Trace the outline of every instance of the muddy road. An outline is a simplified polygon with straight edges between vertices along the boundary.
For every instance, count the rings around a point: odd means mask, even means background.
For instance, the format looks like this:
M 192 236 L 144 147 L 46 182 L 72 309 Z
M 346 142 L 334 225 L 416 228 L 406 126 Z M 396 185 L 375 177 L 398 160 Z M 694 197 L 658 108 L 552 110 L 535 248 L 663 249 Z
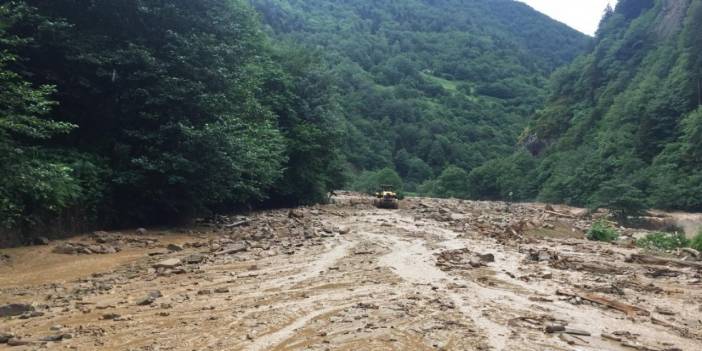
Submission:
M 0 349 L 150 350 L 702 350 L 702 263 L 669 256 L 662 262 L 646 260 L 647 255 L 623 241 L 615 245 L 585 241 L 584 232 L 591 223 L 576 209 L 453 200 L 407 199 L 398 211 L 374 209 L 362 196 L 347 194 L 336 197 L 336 204 L 285 211 L 281 210 L 255 214 L 246 219 L 233 219 L 212 227 L 135 234 L 99 233 L 39 247 L 0 250 L 5 257 L 0 268 L 0 332 Z M 638 232 L 624 229 L 625 237 Z

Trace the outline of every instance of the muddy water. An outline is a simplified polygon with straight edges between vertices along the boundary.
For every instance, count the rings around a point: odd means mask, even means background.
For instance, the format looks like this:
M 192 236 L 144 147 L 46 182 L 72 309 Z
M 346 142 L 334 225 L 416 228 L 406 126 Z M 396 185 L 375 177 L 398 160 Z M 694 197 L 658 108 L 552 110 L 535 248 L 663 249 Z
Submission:
M 499 350 L 632 350 L 602 335 L 617 334 L 640 349 L 661 350 L 677 347 L 686 350 L 702 350 L 702 337 L 700 272 L 674 267 L 670 276 L 652 278 L 646 274 L 653 268 L 625 262 L 624 257 L 636 250 L 583 241 L 540 238 L 503 242 L 485 233 L 498 231 L 503 213 L 491 204 L 430 200 L 407 200 L 400 211 L 375 210 L 363 205 L 363 199 L 342 199 L 337 204 L 306 212 L 304 225 L 318 229 L 331 226 L 348 227 L 348 233 L 329 235 L 282 248 L 254 249 L 233 255 L 210 255 L 208 247 L 190 249 L 153 258 L 146 255 L 154 249 L 128 248 L 114 255 L 71 256 L 50 254 L 51 247 L 4 250 L 12 257 L 10 266 L 0 267 L 0 303 L 15 302 L 34 303 L 45 315 L 27 319 L 12 318 L 0 321 L 0 332 L 10 332 L 32 342 L 57 333 L 56 324 L 73 338 L 47 344 L 49 348 L 88 350 Z M 559 253 L 561 259 L 606 262 L 627 273 L 619 275 L 555 266 L 547 262 L 530 262 L 525 253 L 530 249 L 548 249 Z M 496 260 L 476 269 L 467 264 L 448 269 L 437 266 L 437 256 L 444 251 L 460 249 L 493 254 Z M 558 291 L 592 293 L 649 310 L 650 316 L 628 316 L 619 311 L 557 295 Z M 204 263 L 189 268 L 182 274 L 158 275 L 150 266 L 157 259 L 184 257 L 199 251 L 208 257 Z M 590 332 L 590 337 L 544 333 L 546 325 L 563 324 Z M 134 303 L 154 289 L 163 294 L 151 305 L 140 306 Z M 486 218 L 497 218 L 487 232 L 478 231 L 471 225 Z M 433 214 L 438 206 L 453 220 L 441 220 Z M 214 234 L 206 239 L 182 237 L 177 242 L 207 241 L 218 237 Z M 294 222 L 283 213 L 273 220 L 292 226 Z M 163 247 L 172 239 L 158 237 Z M 261 222 L 262 229 L 276 226 Z M 275 230 L 286 231 L 285 225 Z

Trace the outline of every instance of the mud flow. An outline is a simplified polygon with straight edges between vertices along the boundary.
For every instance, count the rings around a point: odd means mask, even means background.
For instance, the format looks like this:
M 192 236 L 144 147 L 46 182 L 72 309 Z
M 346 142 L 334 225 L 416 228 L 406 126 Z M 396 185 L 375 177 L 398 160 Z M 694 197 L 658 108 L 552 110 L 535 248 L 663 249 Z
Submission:
M 628 244 L 626 238 L 643 234 L 639 231 L 623 229 L 625 239 L 614 245 L 587 241 L 583 235 L 593 221 L 578 209 L 530 204 L 508 205 L 501 203 L 424 199 L 404 199 L 399 210 L 376 210 L 364 196 L 343 192 L 330 205 L 256 213 L 246 218 L 232 218 L 177 232 L 97 233 L 35 247 L 0 250 L 0 349 L 25 350 L 50 349 L 89 350 L 601 350 L 702 350 L 702 263 L 693 251 L 654 256 Z

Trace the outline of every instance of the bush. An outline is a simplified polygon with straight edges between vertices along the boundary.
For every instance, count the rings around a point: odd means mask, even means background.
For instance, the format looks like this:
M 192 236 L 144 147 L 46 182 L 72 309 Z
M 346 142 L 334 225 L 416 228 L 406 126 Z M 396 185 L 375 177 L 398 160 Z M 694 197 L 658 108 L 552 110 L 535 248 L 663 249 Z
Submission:
M 389 185 L 393 187 L 395 191 L 400 192 L 403 190 L 403 183 L 401 178 L 397 173 L 397 172 L 390 168 L 385 168 L 377 171 L 365 171 L 356 177 L 355 181 L 352 182 L 351 186 L 353 190 L 370 194 L 372 194 L 380 190 L 381 185 Z
M 605 221 L 603 220 L 599 220 L 594 223 L 586 235 L 589 240 L 597 241 L 610 242 L 617 240 L 619 236 L 615 228 Z
M 444 198 L 468 198 L 468 174 L 464 169 L 451 165 L 444 169 L 440 175 L 436 180 L 436 186 L 434 189 L 435 195 Z
M 694 249 L 702 252 L 702 230 L 700 230 L 700 231 L 690 242 L 689 246 Z
M 637 240 L 637 246 L 645 249 L 666 251 L 684 247 L 687 247 L 690 243 L 683 233 L 675 233 L 655 232 L 647 234 L 644 238 Z

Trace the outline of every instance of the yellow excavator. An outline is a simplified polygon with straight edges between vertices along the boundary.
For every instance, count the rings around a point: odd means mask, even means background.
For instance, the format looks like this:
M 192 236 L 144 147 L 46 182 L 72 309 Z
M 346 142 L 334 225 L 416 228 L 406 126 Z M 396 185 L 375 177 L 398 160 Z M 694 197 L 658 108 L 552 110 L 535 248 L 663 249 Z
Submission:
M 397 193 L 394 190 L 392 186 L 388 185 L 380 185 L 381 190 L 375 193 L 374 205 L 378 208 L 387 209 L 399 209 L 399 201 Z

